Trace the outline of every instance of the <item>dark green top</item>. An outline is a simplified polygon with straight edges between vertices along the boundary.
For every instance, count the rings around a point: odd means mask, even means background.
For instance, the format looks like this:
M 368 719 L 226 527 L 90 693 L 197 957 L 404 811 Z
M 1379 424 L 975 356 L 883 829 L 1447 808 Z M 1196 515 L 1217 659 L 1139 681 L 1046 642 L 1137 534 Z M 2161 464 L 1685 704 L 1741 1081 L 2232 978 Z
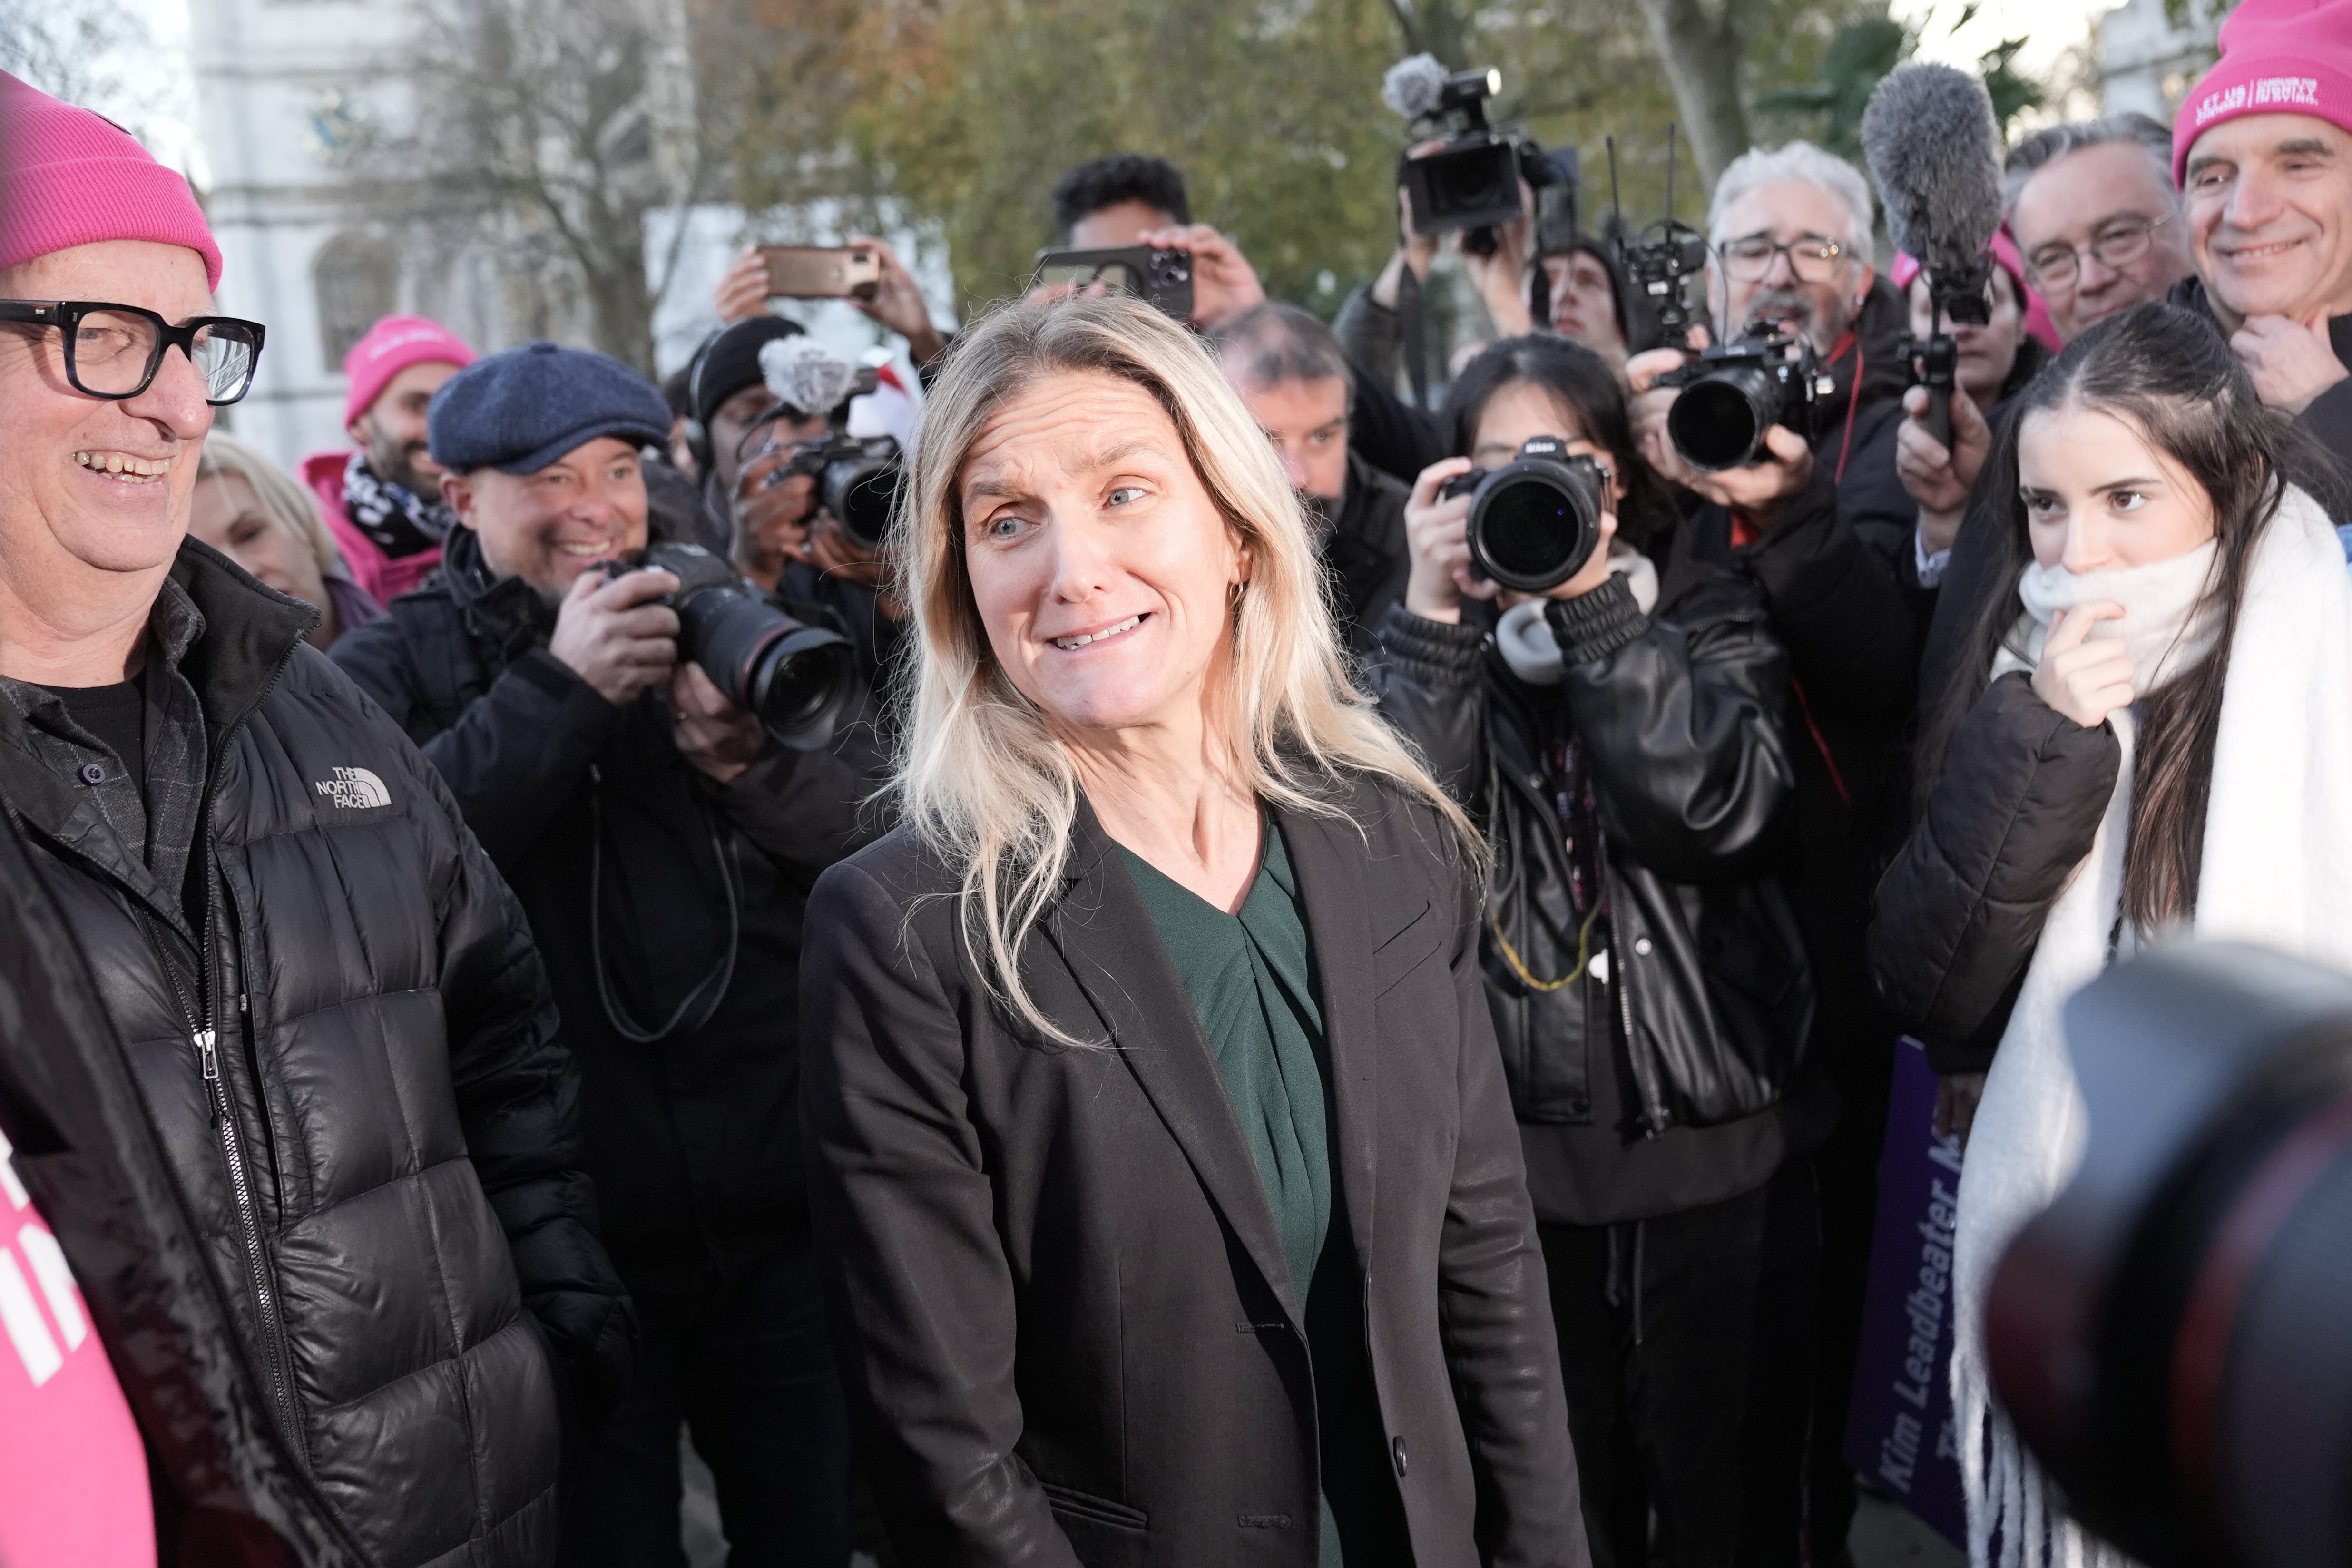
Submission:
M 1261 1176 L 1278 1230 L 1315 1363 L 1324 1472 L 1318 1560 L 1321 1568 L 1394 1558 L 1377 1544 L 1398 1536 L 1388 1503 L 1379 1424 L 1361 1364 L 1361 1319 L 1349 1266 L 1326 1255 L 1335 1202 L 1327 1095 L 1328 1049 L 1304 909 L 1280 831 L 1270 816 L 1264 822 L 1261 866 L 1238 916 L 1215 908 L 1122 847 L 1122 857 L 1188 994 Z

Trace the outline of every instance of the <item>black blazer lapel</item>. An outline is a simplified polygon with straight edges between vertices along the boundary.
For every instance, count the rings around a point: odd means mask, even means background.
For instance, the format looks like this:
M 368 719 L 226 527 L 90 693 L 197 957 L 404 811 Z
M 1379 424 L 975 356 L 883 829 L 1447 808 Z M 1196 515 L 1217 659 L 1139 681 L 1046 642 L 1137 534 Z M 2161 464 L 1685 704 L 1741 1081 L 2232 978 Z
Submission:
M 1084 800 L 1073 829 L 1070 871 L 1062 896 L 1042 924 L 1220 1213 L 1297 1327 L 1305 1325 L 1265 1188 L 1207 1042 L 1145 904 Z
M 1334 1107 L 1333 1158 L 1360 1268 L 1369 1268 L 1371 1255 L 1377 1132 L 1379 1044 L 1373 1010 L 1372 931 L 1365 863 L 1367 846 L 1351 821 L 1277 809 L 1276 814 L 1304 901 L 1327 1038 Z

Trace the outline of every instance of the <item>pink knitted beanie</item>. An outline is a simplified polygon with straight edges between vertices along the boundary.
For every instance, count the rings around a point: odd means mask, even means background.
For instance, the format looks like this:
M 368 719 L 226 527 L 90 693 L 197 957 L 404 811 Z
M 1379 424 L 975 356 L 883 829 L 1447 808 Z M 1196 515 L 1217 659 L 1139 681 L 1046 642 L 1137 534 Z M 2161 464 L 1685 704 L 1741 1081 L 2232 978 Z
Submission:
M 222 270 L 222 257 L 187 182 L 179 174 L 157 163 L 133 137 L 97 113 L 62 102 L 0 71 L 0 268 L 11 267 L 56 251 L 108 240 L 145 240 L 183 246 L 197 252 L 205 260 L 209 286 L 216 288 Z

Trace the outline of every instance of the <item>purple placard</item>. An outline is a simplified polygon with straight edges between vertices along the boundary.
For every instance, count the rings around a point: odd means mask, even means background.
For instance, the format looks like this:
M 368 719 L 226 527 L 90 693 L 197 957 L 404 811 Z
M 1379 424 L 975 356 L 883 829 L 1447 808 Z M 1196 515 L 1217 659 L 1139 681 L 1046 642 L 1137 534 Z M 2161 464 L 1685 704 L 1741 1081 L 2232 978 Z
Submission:
M 1896 1048 L 1864 1316 L 1846 1431 L 1844 1458 L 1854 1469 L 1958 1547 L 1965 1544 L 1965 1514 L 1948 1375 L 1952 1350 L 1951 1261 L 1960 1156 L 1957 1139 L 1937 1139 L 1933 1128 L 1937 1079 L 1917 1042 L 1906 1037 Z

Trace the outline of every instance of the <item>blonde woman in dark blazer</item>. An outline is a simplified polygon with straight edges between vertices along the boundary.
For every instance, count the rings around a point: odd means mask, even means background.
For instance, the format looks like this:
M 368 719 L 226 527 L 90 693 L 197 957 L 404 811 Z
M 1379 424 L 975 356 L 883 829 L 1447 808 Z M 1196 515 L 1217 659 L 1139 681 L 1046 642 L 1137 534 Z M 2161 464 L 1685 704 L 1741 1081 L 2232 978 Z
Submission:
M 965 335 L 931 395 L 896 544 L 917 650 L 899 783 L 905 826 L 818 883 L 803 974 L 812 1198 L 869 1471 L 902 1559 L 922 1564 L 1583 1564 L 1587 1560 L 1540 1256 L 1476 961 L 1477 845 L 1466 823 L 1349 686 L 1302 517 L 1265 437 L 1192 336 L 1145 305 L 1111 298 L 1005 310 Z

